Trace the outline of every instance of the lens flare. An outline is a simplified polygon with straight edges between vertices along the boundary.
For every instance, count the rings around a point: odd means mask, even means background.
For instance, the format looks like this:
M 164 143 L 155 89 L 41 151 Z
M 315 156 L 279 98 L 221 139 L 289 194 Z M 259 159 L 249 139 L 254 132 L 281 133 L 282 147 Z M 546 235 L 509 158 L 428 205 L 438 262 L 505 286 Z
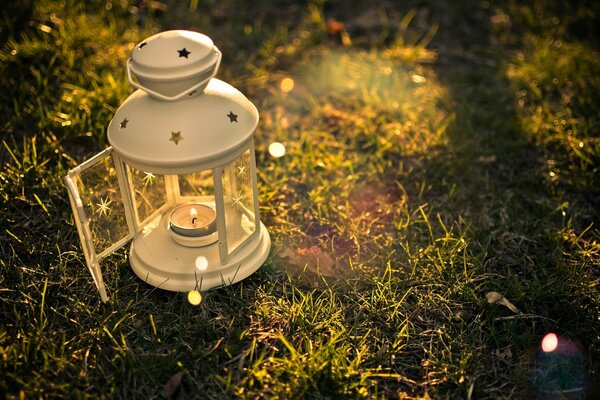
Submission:
M 187 296 L 189 303 L 195 306 L 199 305 L 201 303 L 202 299 L 202 295 L 197 290 L 193 290 L 188 292 L 188 296 Z
M 558 338 L 556 334 L 552 333 L 548 333 L 548 334 L 544 336 L 541 346 L 542 346 L 542 350 L 547 353 L 555 351 L 558 347 Z
M 564 336 L 559 336 L 554 333 L 547 333 L 542 339 L 540 349 L 536 352 L 535 361 L 532 365 L 532 382 L 538 398 L 563 399 L 581 399 L 585 398 L 589 383 L 589 379 L 587 358 L 578 342 Z
M 280 83 L 280 88 L 282 92 L 287 93 L 291 92 L 294 88 L 295 83 L 294 80 L 288 77 L 285 77 Z
M 411 79 L 414 83 L 421 84 L 425 83 L 426 82 L 426 78 L 422 76 L 417 74 L 413 74 L 411 77 Z
M 281 143 L 277 142 L 272 142 L 269 146 L 268 150 L 271 156 L 278 158 L 282 157 L 286 152 L 285 146 Z
M 198 256 L 195 261 L 195 266 L 197 270 L 201 272 L 205 271 L 208 267 L 208 261 L 206 257 L 202 256 Z

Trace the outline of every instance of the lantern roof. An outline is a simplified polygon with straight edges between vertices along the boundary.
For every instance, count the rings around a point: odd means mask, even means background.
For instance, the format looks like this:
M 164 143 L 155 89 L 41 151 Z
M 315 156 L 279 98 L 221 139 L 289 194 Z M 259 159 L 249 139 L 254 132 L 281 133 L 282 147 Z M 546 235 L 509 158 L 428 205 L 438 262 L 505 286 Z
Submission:
M 231 160 L 251 140 L 259 120 L 258 110 L 240 91 L 223 81 L 213 78 L 200 94 L 177 101 L 163 101 L 158 99 L 141 89 L 133 93 L 118 109 L 108 127 L 108 140 L 115 152 L 133 166 L 145 171 L 164 174 L 180 174 L 217 167 Z

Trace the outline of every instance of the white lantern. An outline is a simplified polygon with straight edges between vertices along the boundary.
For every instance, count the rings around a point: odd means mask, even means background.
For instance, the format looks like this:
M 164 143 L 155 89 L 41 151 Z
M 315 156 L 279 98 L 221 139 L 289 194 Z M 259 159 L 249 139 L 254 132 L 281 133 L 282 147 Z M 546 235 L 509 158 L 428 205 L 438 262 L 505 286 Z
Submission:
M 131 241 L 129 260 L 133 271 L 148 284 L 171 291 L 205 290 L 234 283 L 248 277 L 264 263 L 270 248 L 270 237 L 259 217 L 259 211 L 253 137 L 259 118 L 256 108 L 243 94 L 225 82 L 214 78 L 222 56 L 210 38 L 199 33 L 179 30 L 159 33 L 138 44 L 127 64 L 129 80 L 138 89 L 120 106 L 108 127 L 109 148 L 70 171 L 65 178 L 86 262 L 103 301 L 108 300 L 99 261 Z

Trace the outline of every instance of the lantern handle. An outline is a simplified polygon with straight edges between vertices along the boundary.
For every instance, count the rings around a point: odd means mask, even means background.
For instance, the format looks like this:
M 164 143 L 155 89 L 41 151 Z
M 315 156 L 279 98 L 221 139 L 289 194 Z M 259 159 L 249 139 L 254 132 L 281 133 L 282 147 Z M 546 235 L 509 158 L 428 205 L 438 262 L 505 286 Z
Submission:
M 132 58 L 130 57 L 127 61 L 127 73 L 128 79 L 130 83 L 134 88 L 143 90 L 147 92 L 151 95 L 165 101 L 173 101 L 178 100 L 188 94 L 194 93 L 193 91 L 206 84 L 215 77 L 219 68 L 222 56 L 222 52 L 215 47 L 215 51 L 217 55 L 217 59 L 214 65 L 214 69 L 210 76 L 189 88 L 187 88 L 181 92 L 172 96 L 167 96 L 157 92 L 145 86 L 140 83 L 133 80 L 131 65 Z

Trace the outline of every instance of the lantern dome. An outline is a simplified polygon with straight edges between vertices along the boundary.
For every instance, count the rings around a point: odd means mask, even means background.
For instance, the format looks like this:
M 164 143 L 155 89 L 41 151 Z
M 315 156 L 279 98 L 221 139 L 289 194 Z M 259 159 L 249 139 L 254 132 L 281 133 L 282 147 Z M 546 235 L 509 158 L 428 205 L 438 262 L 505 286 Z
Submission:
M 228 154 L 235 156 L 236 150 L 242 148 L 253 137 L 259 118 L 257 109 L 243 94 L 230 85 L 217 79 L 212 79 L 201 95 L 180 101 L 163 101 L 157 100 L 143 90 L 137 90 L 119 107 L 108 128 L 108 140 L 114 150 L 135 167 L 150 172 L 165 174 L 180 174 L 213 167 L 229 160 Z
M 108 140 L 116 152 L 133 166 L 145 171 L 164 174 L 178 174 L 211 168 L 229 161 L 236 156 L 236 152 L 251 140 L 259 118 L 255 106 L 240 92 L 227 83 L 214 78 L 220 64 L 221 54 L 208 36 L 196 32 L 177 30 L 159 33 L 138 44 L 127 64 L 128 77 L 131 84 L 138 89 L 120 106 L 108 127 Z

